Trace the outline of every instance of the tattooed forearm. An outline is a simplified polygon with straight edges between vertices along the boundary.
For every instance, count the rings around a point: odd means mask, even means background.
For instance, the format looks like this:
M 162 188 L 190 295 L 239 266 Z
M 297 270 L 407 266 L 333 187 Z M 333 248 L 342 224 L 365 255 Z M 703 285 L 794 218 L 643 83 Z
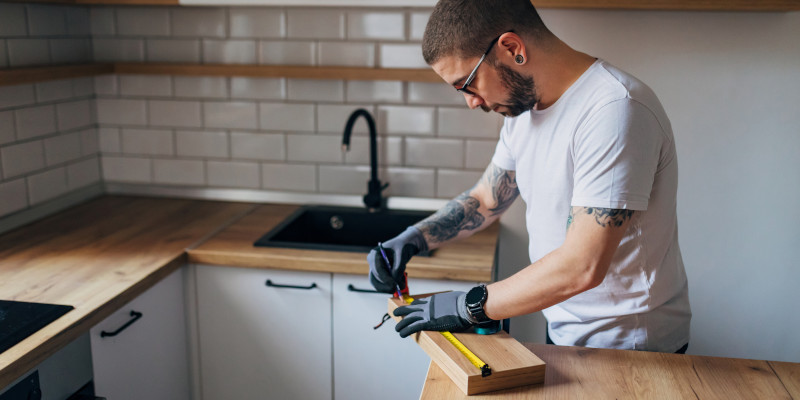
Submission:
M 489 209 L 493 216 L 501 214 L 510 207 L 519 194 L 518 187 L 515 178 L 515 171 L 511 171 L 505 170 L 491 163 L 482 177 L 483 181 L 491 191 L 494 201 L 495 207 Z
M 581 213 L 594 216 L 596 223 L 602 227 L 620 227 L 625 222 L 631 218 L 634 212 L 633 210 L 621 209 L 615 209 L 591 207 L 573 207 L 570 211 L 570 215 L 568 219 L 568 228 L 571 223 L 577 209 Z
M 421 230 L 429 241 L 440 242 L 444 242 L 457 236 L 461 231 L 478 229 L 486 219 L 478 210 L 480 203 L 477 199 L 469 195 L 469 190 L 454 199 L 433 215 L 417 224 L 416 227 Z

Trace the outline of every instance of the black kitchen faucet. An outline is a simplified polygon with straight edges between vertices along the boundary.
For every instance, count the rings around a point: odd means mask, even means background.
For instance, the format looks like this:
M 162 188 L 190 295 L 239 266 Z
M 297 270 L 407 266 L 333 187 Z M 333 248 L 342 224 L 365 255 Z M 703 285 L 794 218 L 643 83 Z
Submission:
M 377 146 L 377 133 L 374 120 L 368 111 L 364 109 L 356 109 L 350 116 L 347 121 L 343 135 L 342 146 L 342 150 L 346 152 L 349 151 L 350 139 L 352 132 L 352 128 L 359 116 L 363 116 L 367 122 L 369 128 L 370 142 L 370 160 L 371 174 L 368 183 L 368 192 L 363 196 L 363 200 L 367 208 L 371 211 L 379 211 L 384 205 L 384 200 L 380 194 L 389 184 L 387 183 L 382 185 L 378 177 Z

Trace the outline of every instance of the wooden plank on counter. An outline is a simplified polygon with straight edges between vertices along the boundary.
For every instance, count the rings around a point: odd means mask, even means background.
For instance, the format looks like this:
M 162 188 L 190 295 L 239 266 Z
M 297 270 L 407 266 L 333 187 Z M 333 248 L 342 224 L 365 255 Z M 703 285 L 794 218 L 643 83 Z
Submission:
M 74 309 L 0 355 L 0 389 L 5 386 L 87 331 L 96 324 L 184 264 L 186 260 L 185 250 L 209 233 L 248 212 L 254 205 L 241 203 L 114 196 L 106 196 L 88 202 L 0 236 L 0 299 L 72 305 Z
M 260 205 L 252 212 L 197 247 L 188 250 L 190 262 L 195 263 L 229 266 L 315 271 L 366 275 L 369 271 L 365 253 L 279 248 L 254 247 L 253 243 L 296 210 L 298 205 Z M 407 264 L 407 272 L 411 278 L 440 279 L 488 282 L 492 280 L 499 229 L 499 223 L 494 223 L 488 228 L 469 237 L 436 250 L 431 257 L 415 257 Z
M 480 397 L 485 400 L 525 400 L 563 398 L 646 398 L 755 399 L 793 399 L 766 361 L 648 352 L 534 344 L 524 344 L 548 364 L 544 384 L 527 386 L 488 393 Z M 432 363 L 420 399 L 469 399 L 447 377 L 439 367 Z
M 800 399 L 800 363 L 769 361 L 768 363 L 785 388 L 794 399 Z
M 99 75 L 112 73 L 114 68 L 112 63 L 97 63 L 95 64 L 67 65 L 53 66 L 0 69 L 0 86 L 5 86 L 39 82 L 53 80 L 74 78 Z

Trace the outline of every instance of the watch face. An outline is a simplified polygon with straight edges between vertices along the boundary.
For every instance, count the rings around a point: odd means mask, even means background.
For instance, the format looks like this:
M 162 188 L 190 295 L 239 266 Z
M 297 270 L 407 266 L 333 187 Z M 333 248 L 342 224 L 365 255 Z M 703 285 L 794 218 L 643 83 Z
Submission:
M 484 297 L 485 287 L 483 286 L 478 286 L 473 288 L 467 293 L 466 298 L 466 303 L 469 305 L 477 305 L 482 301 Z

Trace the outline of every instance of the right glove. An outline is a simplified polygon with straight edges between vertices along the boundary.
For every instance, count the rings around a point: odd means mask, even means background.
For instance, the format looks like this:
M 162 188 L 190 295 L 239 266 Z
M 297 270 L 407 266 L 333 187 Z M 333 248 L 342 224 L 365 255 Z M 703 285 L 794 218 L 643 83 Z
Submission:
M 389 293 L 393 293 L 396 289 L 396 285 L 399 285 L 400 289 L 405 289 L 405 284 L 404 273 L 407 262 L 415 255 L 428 249 L 427 244 L 421 231 L 413 226 L 409 226 L 406 230 L 396 237 L 382 244 L 382 245 L 391 265 L 387 268 L 379 249 L 376 247 L 371 250 L 367 257 L 370 269 L 370 281 L 375 289 L 380 292 Z

